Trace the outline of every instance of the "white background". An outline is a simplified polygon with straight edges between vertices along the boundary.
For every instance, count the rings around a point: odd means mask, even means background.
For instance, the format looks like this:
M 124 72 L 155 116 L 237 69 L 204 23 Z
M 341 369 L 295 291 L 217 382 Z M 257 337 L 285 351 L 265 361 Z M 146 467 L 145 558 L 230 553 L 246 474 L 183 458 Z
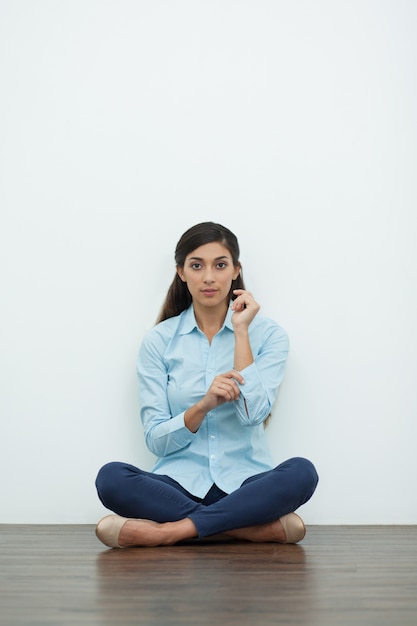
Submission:
M 280 0 L 0 0 L 0 115 L 1 429 L 1 523 L 94 523 L 105 511 L 96 498 L 94 480 L 98 468 L 109 460 L 122 460 L 150 468 L 153 459 L 144 446 L 139 418 L 135 371 L 136 354 L 144 332 L 152 326 L 174 272 L 173 248 L 184 230 L 197 222 L 214 219 L 233 229 L 240 240 L 245 281 L 262 305 L 262 313 L 277 320 L 290 333 L 291 355 L 268 435 L 276 462 L 297 454 L 313 459 L 322 478 L 315 496 L 301 511 L 308 524 L 416 524 L 417 352 L 416 170 L 417 158 L 417 4 L 411 0 L 284 1 Z

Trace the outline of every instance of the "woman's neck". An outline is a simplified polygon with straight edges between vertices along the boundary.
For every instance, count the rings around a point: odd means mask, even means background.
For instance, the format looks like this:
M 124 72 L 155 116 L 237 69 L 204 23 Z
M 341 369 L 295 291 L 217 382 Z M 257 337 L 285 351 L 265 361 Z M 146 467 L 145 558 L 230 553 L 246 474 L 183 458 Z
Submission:
M 221 307 L 207 308 L 198 307 L 194 306 L 194 312 L 197 324 L 200 330 L 206 335 L 210 342 L 212 339 L 222 327 L 224 323 L 228 309 L 227 305 L 222 305 Z

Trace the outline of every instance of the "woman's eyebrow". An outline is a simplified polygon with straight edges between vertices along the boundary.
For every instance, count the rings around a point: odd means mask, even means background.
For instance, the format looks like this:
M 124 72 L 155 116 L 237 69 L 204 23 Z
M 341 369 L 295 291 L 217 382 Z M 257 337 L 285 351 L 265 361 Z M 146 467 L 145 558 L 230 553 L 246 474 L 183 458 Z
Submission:
M 218 261 L 223 259 L 227 259 L 230 258 L 226 255 L 222 255 L 222 256 L 217 257 L 213 260 L 216 261 Z M 200 257 L 197 257 L 193 256 L 188 258 L 190 259 L 188 260 L 194 260 L 203 261 L 204 259 Z

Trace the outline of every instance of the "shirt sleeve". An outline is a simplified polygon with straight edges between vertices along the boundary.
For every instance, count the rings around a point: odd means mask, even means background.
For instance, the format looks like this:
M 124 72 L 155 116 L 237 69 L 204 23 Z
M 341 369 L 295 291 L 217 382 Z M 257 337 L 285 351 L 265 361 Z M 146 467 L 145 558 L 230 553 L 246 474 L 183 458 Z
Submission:
M 265 334 L 257 351 L 254 355 L 254 362 L 246 368 L 240 372 L 244 379 L 244 384 L 240 385 L 240 396 L 235 402 L 237 416 L 243 426 L 254 426 L 263 422 L 271 412 L 279 386 L 283 379 L 289 346 L 288 334 L 279 325 L 272 325 Z
M 163 338 L 155 333 L 150 333 L 144 340 L 139 351 L 137 362 L 137 368 L 140 402 L 141 407 L 140 412 L 147 447 L 154 454 L 159 457 L 167 456 L 189 445 L 195 436 L 184 424 L 184 412 L 174 416 L 170 414 L 170 409 L 167 397 L 167 388 L 168 376 L 163 356 L 165 346 Z

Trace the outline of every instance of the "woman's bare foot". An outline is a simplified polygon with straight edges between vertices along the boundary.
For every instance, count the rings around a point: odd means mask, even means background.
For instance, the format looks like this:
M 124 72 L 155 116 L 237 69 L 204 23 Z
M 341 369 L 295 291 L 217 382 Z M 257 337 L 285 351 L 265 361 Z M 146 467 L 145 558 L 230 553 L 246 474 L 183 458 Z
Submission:
M 134 546 L 153 547 L 165 545 L 173 545 L 183 540 L 197 537 L 197 531 L 192 521 L 188 518 L 177 522 L 158 523 L 150 520 L 134 519 L 129 519 L 122 527 L 119 535 L 118 542 L 121 547 Z M 270 523 L 264 524 L 233 530 L 223 533 L 223 535 L 235 539 L 261 543 L 268 542 L 276 542 L 285 543 L 287 539 L 285 531 L 283 526 L 278 519 Z
M 236 539 L 245 540 L 253 542 L 264 542 L 297 543 L 303 539 L 306 533 L 306 529 L 303 521 L 298 514 L 292 512 L 280 518 L 269 523 L 257 525 L 230 531 L 224 533 Z
M 198 537 L 197 529 L 191 519 L 187 518 L 174 522 L 159 523 L 150 520 L 136 519 L 129 519 L 116 515 L 108 515 L 99 522 L 96 528 L 97 537 L 107 546 L 120 548 L 137 546 L 148 547 L 153 547 L 165 545 L 173 545 L 182 541 Z M 294 513 L 290 513 L 277 520 L 268 523 L 227 531 L 219 535 L 212 536 L 207 539 L 216 540 L 216 538 L 242 540 L 253 542 L 263 542 L 296 543 L 304 538 L 305 532 L 305 526 L 300 517 Z
M 151 547 L 166 545 L 173 545 L 180 541 L 199 536 L 192 520 L 188 518 L 175 522 L 160 523 L 149 520 L 135 519 L 128 519 L 122 527 L 119 534 L 118 541 L 120 547 L 134 546 Z
M 226 532 L 225 534 L 239 540 L 244 540 L 254 542 L 259 542 L 263 543 L 268 542 L 274 542 L 285 543 L 287 539 L 285 531 L 283 526 L 279 520 L 274 520 L 273 522 L 247 527 Z

